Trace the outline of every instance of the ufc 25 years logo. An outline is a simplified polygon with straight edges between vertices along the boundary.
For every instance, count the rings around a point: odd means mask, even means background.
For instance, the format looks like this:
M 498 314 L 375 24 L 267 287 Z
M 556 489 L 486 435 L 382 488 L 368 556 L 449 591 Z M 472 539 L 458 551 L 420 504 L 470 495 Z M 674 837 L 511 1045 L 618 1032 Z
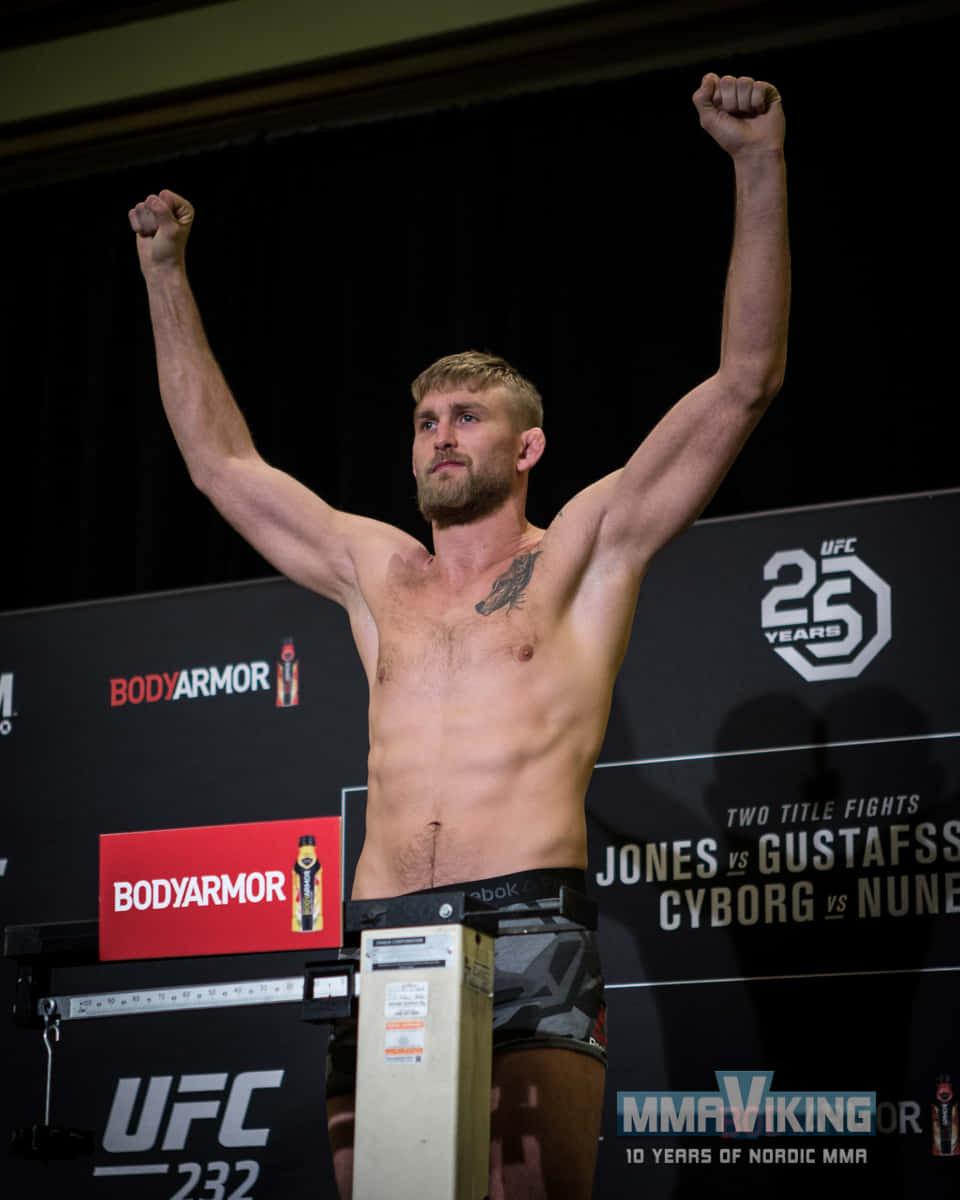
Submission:
M 808 682 L 856 678 L 892 638 L 891 587 L 855 553 L 857 537 L 841 537 L 821 541 L 819 561 L 802 548 L 775 552 L 764 565 L 763 579 L 774 584 L 764 595 L 761 604 L 761 622 L 765 638 L 779 656 Z
M 284 1077 L 283 1069 L 241 1072 L 229 1083 L 228 1072 L 179 1075 L 175 1087 L 173 1075 L 119 1078 L 103 1138 L 103 1149 L 111 1155 L 169 1153 L 185 1150 L 196 1123 L 203 1122 L 207 1138 L 215 1130 L 217 1143 L 228 1150 L 266 1146 L 271 1129 L 247 1124 L 251 1101 L 258 1090 L 280 1088 Z M 216 1161 L 203 1164 L 183 1161 L 175 1166 L 178 1173 L 189 1177 L 170 1200 L 183 1200 L 202 1195 L 205 1200 L 237 1200 L 254 1195 L 250 1190 L 259 1175 L 259 1163 L 251 1158 L 232 1162 Z M 126 1175 L 167 1174 L 170 1162 L 138 1163 L 134 1165 L 97 1167 L 95 1175 Z M 203 1180 L 201 1193 L 193 1190 Z

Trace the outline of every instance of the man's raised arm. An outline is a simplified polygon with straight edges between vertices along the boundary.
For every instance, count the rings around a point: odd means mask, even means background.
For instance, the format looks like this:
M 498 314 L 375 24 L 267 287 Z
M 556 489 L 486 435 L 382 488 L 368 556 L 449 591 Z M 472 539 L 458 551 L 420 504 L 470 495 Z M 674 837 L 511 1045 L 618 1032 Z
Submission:
M 276 568 L 298 582 L 346 605 L 356 588 L 356 570 L 351 551 L 363 521 L 338 512 L 290 476 L 269 466 L 256 451 L 248 427 L 211 352 L 186 274 L 185 249 L 195 213 L 190 203 L 171 191 L 163 191 L 138 204 L 129 213 L 148 294 L 155 342 L 160 389 L 165 411 L 194 483 L 208 496 L 225 518 Z
M 724 301 L 720 361 L 717 372 L 683 398 L 663 417 L 624 467 L 583 494 L 602 507 L 600 548 L 629 561 L 639 574 L 657 550 L 696 519 L 711 498 L 747 438 L 782 385 L 786 361 L 790 276 L 787 226 L 786 175 L 783 150 L 785 126 L 780 96 L 772 84 L 708 73 L 693 98 L 703 128 L 730 154 L 735 168 L 736 200 L 734 235 Z M 705 187 L 699 200 L 705 208 L 713 203 L 713 190 Z

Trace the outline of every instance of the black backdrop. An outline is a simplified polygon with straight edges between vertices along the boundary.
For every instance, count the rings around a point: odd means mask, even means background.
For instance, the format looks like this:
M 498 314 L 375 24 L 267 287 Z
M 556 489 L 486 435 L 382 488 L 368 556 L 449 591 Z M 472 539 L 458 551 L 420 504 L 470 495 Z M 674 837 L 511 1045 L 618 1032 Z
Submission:
M 957 491 L 700 523 L 664 551 L 645 580 L 602 754 L 587 791 L 588 891 L 598 904 L 611 1045 L 595 1198 L 741 1196 L 952 1200 L 958 1193 L 960 1157 L 934 1154 L 931 1105 L 939 1075 L 960 1079 L 960 1027 L 955 1019 L 960 960 L 960 700 L 956 686 L 960 495 Z M 0 863 L 0 926 L 93 917 L 97 911 L 97 839 L 101 832 L 346 814 L 346 878 L 355 864 L 365 776 L 365 682 L 339 607 L 282 579 L 0 616 Z M 0 1195 L 58 1194 L 103 1200 L 334 1195 L 322 1116 L 325 1031 L 302 1023 L 296 1004 L 65 1021 L 54 1072 L 53 1121 L 94 1133 L 93 1154 L 49 1167 L 0 1157 Z M 686 1132 L 619 1135 L 617 1093 L 712 1091 L 717 1070 L 772 1071 L 776 1093 L 876 1092 L 877 1136 L 780 1134 L 737 1140 Z M 305 952 L 186 959 L 54 968 L 52 995 L 181 988 L 301 975 Z M 776 586 L 784 617 L 843 577 L 863 634 L 845 655 L 830 656 L 833 678 L 810 680 L 779 656 L 769 634 L 808 632 L 808 624 L 771 626 L 761 615 Z M 300 704 L 277 708 L 274 687 L 190 695 L 117 704 L 111 680 L 247 662 L 271 666 L 292 635 L 299 660 Z M 10 1012 L 16 964 L 0 958 L 0 1059 L 10 1086 L 0 1087 L 0 1140 L 41 1114 L 43 1050 L 38 1032 L 15 1028 Z M 821 582 L 802 599 L 791 579 L 764 577 L 772 556 L 802 547 Z M 239 1140 L 227 1093 L 256 1081 Z M 750 1162 L 749 1151 L 784 1152 L 808 1150 L 812 1165 Z M 173 1135 L 199 1087 L 207 1115 Z M 829 1161 L 836 1148 L 864 1157 Z M 721 1157 L 739 1146 L 743 1162 Z
M 419 530 L 408 463 L 409 378 L 438 354 L 472 345 L 499 350 L 535 379 L 547 397 L 549 453 L 536 472 L 531 517 L 542 524 L 578 488 L 619 464 L 660 413 L 714 368 L 732 207 L 731 168 L 698 127 L 689 99 L 701 70 L 685 68 L 426 115 L 250 142 L 1 196 L 4 540 L 0 608 L 12 609 L 263 576 L 268 570 L 191 489 L 159 410 L 147 313 L 125 214 L 136 198 L 170 185 L 199 207 L 189 266 L 212 342 L 266 456 L 342 506 Z M 711 516 L 956 486 L 956 449 L 943 430 L 954 405 L 953 367 L 953 52 L 960 23 L 955 20 L 704 64 L 774 79 L 786 100 L 796 285 L 788 384 L 711 505 Z M 616 991 L 620 1030 L 636 1015 L 637 1037 L 619 1087 L 710 1087 L 721 1044 L 738 1066 L 772 1062 L 783 1086 L 875 1086 L 888 1109 L 914 1103 L 924 1130 L 884 1141 L 865 1180 L 877 1194 L 950 1194 L 955 1165 L 929 1156 L 926 1101 L 935 1071 L 956 1068 L 954 975 L 907 976 L 878 990 L 871 977 L 838 983 L 827 1001 L 815 980 L 703 989 Z M 72 1107 L 60 1091 L 58 1119 L 80 1124 L 88 1105 L 103 1126 L 118 1072 L 143 1078 L 168 1070 L 156 1046 L 174 1035 L 167 1030 L 120 1033 L 109 1070 L 98 1070 L 101 1033 L 79 1030 Z M 73 670 L 30 618 L 13 618 L 0 672 L 14 672 L 17 713 L 7 752 L 24 742 L 37 682 L 85 721 Z M 242 1069 L 299 1071 L 296 1091 L 318 1087 L 319 1057 L 270 1017 L 250 1042 L 249 1024 L 198 1020 L 198 1038 L 212 1040 L 209 1056 L 169 1070 L 221 1069 L 239 1032 L 255 1047 Z M 737 725 L 711 719 L 720 680 L 737 678 L 737 653 L 702 682 L 703 697 L 670 693 L 678 751 L 750 745 Z M 762 697 L 759 743 L 862 737 L 855 706 L 803 710 Z M 163 795 L 165 823 L 238 819 L 236 797 L 216 780 Z M 124 795 L 95 786 L 104 758 L 85 747 L 58 838 Z M 743 1188 L 741 1178 L 663 1167 L 630 1180 L 660 1194 Z M 644 745 L 629 711 L 630 671 L 619 690 L 605 757 L 636 759 L 663 749 Z M 39 1045 L 7 1028 L 15 1078 L 32 1081 L 29 1105 L 4 1116 L 24 1121 L 36 1115 Z M 13 821 L 6 810 L 2 854 L 17 865 L 40 860 L 37 823 Z M 311 1121 L 288 1125 L 271 1170 L 279 1183 L 317 1133 Z M 889 787 L 886 750 L 863 778 L 837 753 L 838 794 Z M 705 629 L 701 569 L 667 592 L 695 630 Z M 134 628 L 120 646 L 131 671 L 145 669 L 151 637 Z M 680 794 L 670 768 L 649 767 L 643 787 L 653 796 Z M 623 1195 L 619 1148 L 602 1160 L 599 1186 Z M 180 645 L 201 635 L 169 612 L 180 663 L 207 661 Z M 27 776 L 8 792 L 25 811 L 44 802 Z M 693 826 L 666 803 L 665 836 L 688 836 Z M 130 824 L 157 824 L 140 794 L 130 797 Z M 632 845 L 642 834 L 622 823 L 601 840 Z M 264 616 L 264 656 L 288 628 Z M 14 921 L 74 915 L 25 905 Z M 787 1175 L 751 1175 L 750 1183 L 788 1190 Z M 940 802 L 956 813 L 954 760 Z M 363 745 L 349 747 L 359 772 L 334 776 L 361 783 Z M 815 538 L 860 531 L 842 518 Z M 356 666 L 329 665 L 337 680 L 356 681 Z M 911 547 L 917 534 L 896 528 L 890 544 Z M 103 663 L 83 683 L 90 688 L 113 669 Z M 272 793 L 265 773 L 248 802 Z M 676 689 L 668 652 L 660 681 Z M 703 939 L 677 934 L 694 957 Z M 73 1167 L 49 1175 L 75 1187 Z M 923 597 L 922 555 L 912 569 Z M 654 570 L 670 574 L 673 549 Z M 628 905 L 634 888 L 609 891 Z M 944 714 L 930 729 L 957 729 Z M 761 643 L 776 681 L 780 665 Z M 873 733 L 896 733 L 871 716 Z M 897 509 L 879 505 L 878 526 Z M 307 759 L 317 747 L 292 739 Z M 300 812 L 300 794 L 279 805 Z
M 136 200 L 165 186 L 184 193 L 199 209 L 188 261 L 210 338 L 265 455 L 337 504 L 421 531 L 408 464 L 409 379 L 440 354 L 474 345 L 503 353 L 536 381 L 546 397 L 549 450 L 533 486 L 532 518 L 545 523 L 574 490 L 618 465 L 668 404 L 714 369 L 732 208 L 732 174 L 724 155 L 699 129 L 690 99 L 702 69 L 694 66 L 422 115 L 259 140 L 79 179 L 0 196 L 3 255 L 0 326 L 3 375 L 4 609 L 264 576 L 268 569 L 193 493 L 159 411 L 148 319 L 126 212 Z M 953 262 L 953 53 L 960 21 L 947 20 L 703 64 L 773 79 L 786 97 L 796 302 L 787 385 L 708 511 L 714 515 L 954 486 L 955 449 L 941 433 L 952 396 Z

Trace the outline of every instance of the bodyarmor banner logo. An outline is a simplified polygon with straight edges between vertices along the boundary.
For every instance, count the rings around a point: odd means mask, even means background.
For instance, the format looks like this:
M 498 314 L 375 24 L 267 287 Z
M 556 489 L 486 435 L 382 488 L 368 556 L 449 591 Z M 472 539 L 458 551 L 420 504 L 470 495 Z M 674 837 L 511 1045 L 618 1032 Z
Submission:
M 291 820 L 107 834 L 100 835 L 99 951 L 101 961 L 336 947 L 341 946 L 340 818 L 308 816 Z
M 821 541 L 819 561 L 802 547 L 775 552 L 763 566 L 764 579 L 775 584 L 764 595 L 761 605 L 761 620 L 764 636 L 777 654 L 808 682 L 856 678 L 892 638 L 891 587 L 855 553 L 856 536 Z

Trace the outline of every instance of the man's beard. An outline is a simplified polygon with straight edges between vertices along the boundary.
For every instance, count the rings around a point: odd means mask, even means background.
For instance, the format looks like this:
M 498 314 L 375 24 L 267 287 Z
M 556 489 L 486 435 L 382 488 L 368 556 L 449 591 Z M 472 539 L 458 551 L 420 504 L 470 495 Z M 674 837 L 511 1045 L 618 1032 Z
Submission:
M 508 469 L 492 464 L 485 470 L 475 471 L 469 461 L 462 466 L 447 468 L 435 474 L 431 472 L 418 479 L 418 505 L 423 518 L 440 528 L 471 523 L 500 508 L 510 495 L 513 477 L 512 462 Z M 455 471 L 457 478 L 445 477 Z

